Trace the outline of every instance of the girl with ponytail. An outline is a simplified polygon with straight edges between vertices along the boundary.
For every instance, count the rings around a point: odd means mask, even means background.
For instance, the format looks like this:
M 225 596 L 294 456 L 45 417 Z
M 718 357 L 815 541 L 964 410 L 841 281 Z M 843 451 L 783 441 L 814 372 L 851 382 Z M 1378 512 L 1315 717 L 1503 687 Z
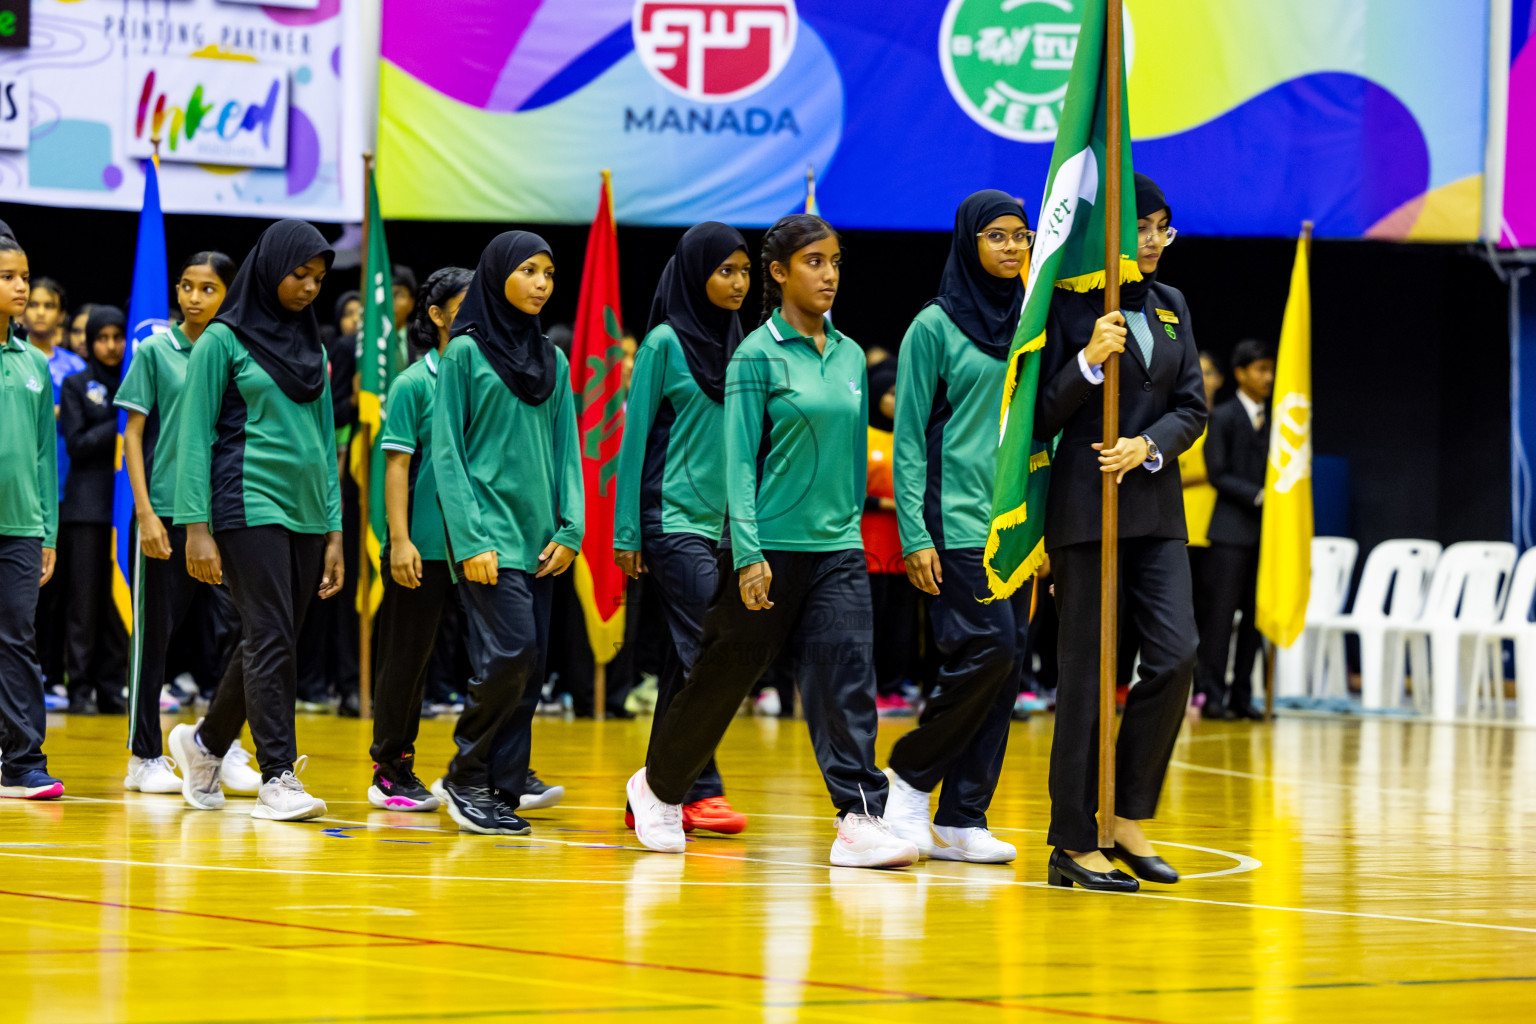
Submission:
M 888 785 L 873 761 L 877 721 L 869 588 L 860 531 L 866 477 L 867 383 L 864 352 L 825 320 L 838 290 L 842 256 L 837 233 L 818 217 L 797 214 L 777 221 L 763 241 L 765 322 L 744 339 L 729 363 L 725 381 L 725 479 L 729 532 L 723 539 L 718 569 L 721 579 L 707 607 L 697 659 L 666 713 L 655 725 L 647 764 L 630 779 L 627 790 L 641 844 L 664 853 L 684 850 L 682 804 L 751 687 L 787 644 L 796 652 L 807 721 L 823 775 L 839 815 L 831 863 L 851 867 L 893 867 L 911 864 L 919 857 L 915 845 L 893 835 L 882 820 Z

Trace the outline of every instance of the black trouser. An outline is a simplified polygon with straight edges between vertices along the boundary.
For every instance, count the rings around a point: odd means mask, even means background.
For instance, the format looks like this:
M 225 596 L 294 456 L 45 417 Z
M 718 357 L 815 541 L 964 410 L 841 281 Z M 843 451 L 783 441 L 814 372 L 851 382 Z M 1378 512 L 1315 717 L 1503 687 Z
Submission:
M 1140 637 L 1139 680 L 1130 688 L 1118 736 L 1116 755 L 1116 815 L 1139 821 L 1153 816 L 1187 702 L 1196 651 L 1191 585 L 1184 540 L 1134 537 L 1120 542 L 1121 621 L 1131 623 Z M 1098 772 L 1100 544 L 1094 541 L 1051 551 L 1056 603 L 1059 615 L 1059 677 L 1049 782 L 1052 812 L 1048 843 L 1075 852 L 1095 850 Z
M 905 575 L 885 572 L 869 572 L 871 596 L 873 635 L 873 658 L 879 695 L 899 694 L 903 683 L 917 683 L 921 681 L 920 649 L 923 627 L 920 610 L 921 593 L 913 586 Z
M 913 787 L 927 793 L 943 782 L 936 824 L 954 827 L 986 827 L 986 813 L 1001 771 L 1013 705 L 1019 691 L 1029 624 L 1030 586 L 1023 587 L 1011 599 L 982 602 L 990 597 L 981 547 L 940 551 L 943 578 L 939 595 L 928 602 L 938 648 L 943 656 L 935 693 L 927 703 L 916 728 L 897 739 L 890 756 L 890 767 Z
M 1199 648 L 1196 686 L 1210 704 L 1246 710 L 1252 706 L 1252 677 L 1260 642 L 1254 619 L 1259 547 L 1212 543 L 1204 555 L 1201 582 L 1205 594 L 1204 615 L 1199 621 Z M 1226 671 L 1235 615 L 1240 613 L 1241 619 L 1237 626 L 1237 639 L 1229 701 Z
M 228 592 L 223 586 L 211 587 L 194 579 L 186 570 L 186 529 L 161 520 L 167 531 L 171 554 L 169 559 L 147 558 L 143 553 L 136 524 L 130 538 L 136 558 L 134 585 L 134 629 L 131 639 L 129 721 L 129 750 L 143 760 L 163 756 L 159 700 L 167 673 L 167 653 L 172 634 L 190 614 L 199 598 L 216 607 L 235 627 L 218 630 L 225 644 L 233 647 L 239 640 L 238 619 Z M 230 652 L 220 650 L 216 661 L 224 665 Z
M 36 652 L 47 690 L 64 683 L 65 610 L 69 599 L 69 585 L 62 575 L 62 561 L 65 548 L 63 535 L 57 540 L 55 570 L 49 582 L 41 587 L 36 603 L 37 607 L 34 622 Z
M 460 587 L 466 615 L 467 640 L 474 672 L 454 734 L 457 751 L 449 766 L 446 781 L 459 786 L 497 788 L 515 805 L 525 785 L 531 741 L 531 724 L 538 697 L 532 681 L 541 677 L 549 626 L 553 579 L 513 569 L 500 569 L 495 586 L 461 580 Z
M 452 700 L 459 700 L 473 674 L 465 639 L 466 626 L 463 606 L 462 587 L 450 586 L 446 595 L 427 671 L 425 699 L 435 703 L 448 703 Z M 543 679 L 534 680 L 536 689 L 542 690 Z
M 888 783 L 874 763 L 874 740 L 878 722 L 873 666 L 868 575 L 862 550 L 827 552 L 763 551 L 773 573 L 770 592 L 773 608 L 750 612 L 743 603 L 729 548 L 721 551 L 718 580 L 706 611 L 699 651 L 691 672 L 653 732 L 647 775 L 650 788 L 663 802 L 682 803 L 710 759 L 745 696 L 787 643 L 796 655 L 803 708 L 819 765 L 833 802 L 840 811 L 883 815 Z
M 239 647 L 198 732 L 204 748 L 221 757 L 239 733 L 243 720 L 248 720 L 264 782 L 291 771 L 297 756 L 295 716 L 297 638 L 299 629 L 321 585 L 326 536 L 296 533 L 278 525 L 266 525 L 221 531 L 215 535 L 225 578 L 244 629 Z
M 87 523 L 61 524 L 60 531 L 66 539 L 61 546 L 63 563 L 60 567 L 69 590 L 65 611 L 65 673 L 71 698 L 82 698 L 94 692 L 100 712 L 120 712 L 124 706 L 122 692 L 127 680 L 127 631 L 112 594 L 114 555 L 111 525 Z
M 665 644 L 647 759 L 651 757 L 659 726 L 697 658 L 707 609 L 719 576 L 719 545 L 703 536 L 687 533 L 649 535 L 643 541 L 643 556 L 649 572 L 647 598 L 658 601 L 664 610 L 671 643 Z M 712 752 L 682 803 L 690 803 L 724 794 L 723 784 Z
M 35 649 L 35 621 L 42 567 L 42 543 L 40 539 L 0 536 L 0 755 L 4 776 L 15 777 L 34 770 L 47 770 L 46 758 L 42 752 L 46 726 L 43 680 Z
M 427 671 L 446 602 L 453 585 L 447 560 L 422 560 L 422 576 L 415 589 L 400 586 L 389 573 L 389 552 L 387 547 L 381 558 L 383 594 L 375 620 L 375 667 L 372 693 L 374 722 L 371 756 L 377 765 L 394 767 L 414 758 L 414 744 L 418 734 Z

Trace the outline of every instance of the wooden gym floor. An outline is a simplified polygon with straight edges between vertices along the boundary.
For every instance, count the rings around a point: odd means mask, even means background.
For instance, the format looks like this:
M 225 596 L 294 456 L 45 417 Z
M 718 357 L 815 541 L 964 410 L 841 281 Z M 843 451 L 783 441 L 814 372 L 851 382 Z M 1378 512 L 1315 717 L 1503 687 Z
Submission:
M 543 1016 L 582 1021 L 1102 1021 L 1195 1022 L 1531 1020 L 1536 1001 L 1536 731 L 1289 716 L 1268 727 L 1210 722 L 1181 737 L 1154 837 L 1187 880 L 1126 897 L 1044 886 L 1048 715 L 1015 727 L 992 825 L 1022 849 L 1013 867 L 932 863 L 891 873 L 830 868 L 831 812 L 801 723 L 738 718 L 719 754 L 734 803 L 756 817 L 744 837 L 697 837 L 684 857 L 642 853 L 622 827 L 623 781 L 642 760 L 649 722 L 537 722 L 534 765 L 546 781 L 568 787 L 564 805 L 535 814 L 532 838 L 460 836 L 444 816 L 379 812 L 369 807 L 366 723 L 301 715 L 299 747 L 311 757 L 304 781 L 330 804 L 330 817 L 308 825 L 254 821 L 240 798 L 218 813 L 184 810 L 180 798 L 124 793 L 123 718 L 53 720 L 46 747 L 71 796 L 53 804 L 0 803 L 0 1022 L 496 1022 Z M 429 780 L 450 751 L 450 723 L 424 722 L 420 773 Z M 908 722 L 882 725 L 881 756 Z

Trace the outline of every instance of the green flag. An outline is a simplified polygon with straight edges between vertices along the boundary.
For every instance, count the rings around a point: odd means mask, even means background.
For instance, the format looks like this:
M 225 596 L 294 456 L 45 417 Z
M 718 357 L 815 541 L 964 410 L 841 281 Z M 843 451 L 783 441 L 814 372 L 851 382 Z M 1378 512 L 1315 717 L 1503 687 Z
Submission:
M 359 435 L 351 447 L 351 470 L 360 487 L 369 488 L 369 521 L 362 526 L 366 531 L 369 556 L 372 566 L 368 608 L 376 610 L 383 594 L 380 562 L 382 543 L 387 536 L 384 490 L 385 473 L 383 452 L 379 443 L 385 411 L 385 396 L 389 385 L 400 368 L 393 318 L 392 271 L 373 173 L 368 174 L 367 210 L 368 242 L 361 279 L 363 310 L 358 337 L 358 396 Z M 359 592 L 359 610 L 363 598 Z
M 1106 94 L 1107 21 L 1104 3 L 1086 3 L 1039 217 L 1023 309 L 1011 350 L 1003 400 L 991 526 L 984 557 L 990 591 L 994 597 L 1008 597 L 1034 574 L 1044 559 L 1043 528 L 1053 442 L 1043 443 L 1033 439 L 1034 408 L 1039 384 L 1040 362 L 1053 287 L 1081 292 L 1105 287 L 1105 187 L 1110 171 L 1105 165 L 1105 141 L 1110 128 L 1120 133 L 1122 160 L 1117 170 L 1122 184 L 1120 278 L 1132 281 L 1142 278 L 1135 262 L 1136 224 L 1129 124 L 1107 125 Z M 1124 67 L 1115 69 L 1124 87 Z

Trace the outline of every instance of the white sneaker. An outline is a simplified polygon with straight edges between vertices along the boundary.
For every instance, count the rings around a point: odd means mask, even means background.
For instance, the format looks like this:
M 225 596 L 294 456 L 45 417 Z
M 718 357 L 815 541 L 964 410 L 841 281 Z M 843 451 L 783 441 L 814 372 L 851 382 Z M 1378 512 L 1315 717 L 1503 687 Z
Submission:
M 933 859 L 977 863 L 1009 863 L 1017 858 L 1016 847 L 995 837 L 988 829 L 976 827 L 954 827 L 933 825 L 933 832 L 937 837 L 930 854 Z
M 225 799 L 220 782 L 222 759 L 211 754 L 201 745 L 196 736 L 197 727 L 203 722 L 199 719 L 197 725 L 177 724 L 169 734 L 168 743 L 174 760 L 183 773 L 181 791 L 187 803 L 198 809 L 215 810 L 224 806 Z
M 646 769 L 642 768 L 631 777 L 626 786 L 626 792 L 635 823 L 636 836 L 644 847 L 658 852 L 681 853 L 687 846 L 682 824 L 682 805 L 663 803 L 651 790 L 646 779 Z
M 918 790 L 903 780 L 894 770 L 886 769 L 885 773 L 889 779 L 889 789 L 884 812 L 884 821 L 894 835 L 916 845 L 921 859 L 930 856 L 933 846 L 929 811 L 930 803 L 930 793 Z
M 229 793 L 246 796 L 257 796 L 262 784 L 261 773 L 251 767 L 252 755 L 244 750 L 238 738 L 233 742 L 224 756 L 221 769 L 221 781 L 224 789 Z
M 282 821 L 299 821 L 324 816 L 327 812 L 326 804 L 321 800 L 308 794 L 297 776 L 307 762 L 307 754 L 299 758 L 294 770 L 285 772 L 277 779 L 264 781 L 260 787 L 256 804 L 250 813 L 253 818 Z
M 449 801 L 449 797 L 445 787 L 443 778 L 439 777 L 430 784 L 429 789 L 432 795 L 438 799 L 440 806 L 446 806 Z
M 174 773 L 174 763 L 170 758 L 163 756 L 147 760 L 131 755 L 129 761 L 124 783 L 125 790 L 155 794 L 181 793 L 184 781 Z
M 895 835 L 883 819 L 873 815 L 849 812 L 843 815 L 838 823 L 838 836 L 832 847 L 830 859 L 834 866 L 864 868 L 909 866 L 919 860 L 917 845 Z
M 765 717 L 780 717 L 782 710 L 782 700 L 776 687 L 766 687 L 759 695 L 756 701 L 754 709 L 755 715 Z

